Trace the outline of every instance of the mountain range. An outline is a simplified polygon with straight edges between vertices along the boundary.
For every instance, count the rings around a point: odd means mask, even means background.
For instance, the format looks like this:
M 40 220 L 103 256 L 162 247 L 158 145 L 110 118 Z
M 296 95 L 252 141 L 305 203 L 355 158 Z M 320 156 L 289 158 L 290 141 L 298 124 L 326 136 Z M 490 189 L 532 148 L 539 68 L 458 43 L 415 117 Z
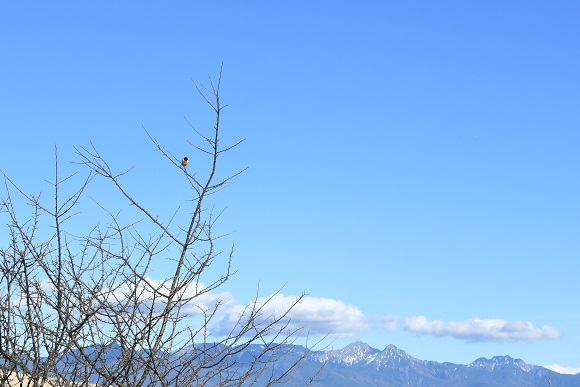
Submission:
M 326 364 L 314 386 L 321 387 L 347 387 L 363 386 L 367 387 L 416 386 L 476 387 L 490 386 L 507 387 L 552 386 L 565 387 L 580 386 L 580 374 L 574 375 L 559 374 L 541 366 L 530 365 L 519 359 L 514 359 L 509 356 L 496 356 L 490 359 L 480 358 L 468 364 L 441 363 L 414 358 L 393 345 L 389 345 L 382 351 L 373 348 L 362 342 L 355 342 L 340 350 L 317 352 L 308 356 L 304 365 L 308 369 L 316 365 Z
M 312 387 L 395 387 L 404 386 L 427 387 L 527 387 L 535 386 L 551 387 L 567 387 L 580 386 L 580 374 L 573 375 L 561 374 L 540 366 L 528 364 L 522 360 L 504 356 L 496 356 L 490 359 L 480 358 L 468 364 L 441 363 L 414 358 L 393 345 L 389 345 L 382 351 L 371 347 L 367 344 L 359 341 L 338 350 L 310 351 L 299 345 L 273 345 L 282 350 L 270 352 L 265 345 L 253 344 L 240 347 L 226 347 L 221 344 L 204 344 L 186 348 L 173 354 L 163 353 L 159 356 L 172 358 L 179 364 L 199 361 L 200 353 L 210 357 L 220 358 L 234 368 L 237 375 L 249 375 L 254 369 L 256 360 L 267 367 L 263 375 L 242 385 L 254 386 L 265 385 L 265 379 L 260 378 L 282 373 L 302 358 L 299 367 L 282 386 L 304 386 L 316 375 Z M 113 363 L 123 358 L 121 347 L 113 343 L 104 350 L 94 347 L 88 347 L 89 353 L 97 354 L 100 364 Z M 60 368 L 65 369 L 75 361 L 71 358 L 65 359 Z M 214 381 L 219 380 L 218 376 L 211 376 L 204 385 L 213 385 Z M 90 378 L 93 383 L 99 382 L 96 374 Z M 203 367 L 208 373 L 212 369 Z M 179 372 L 178 367 L 171 372 Z M 229 354 L 222 358 L 221 353 Z M 222 385 L 217 381 L 215 386 Z

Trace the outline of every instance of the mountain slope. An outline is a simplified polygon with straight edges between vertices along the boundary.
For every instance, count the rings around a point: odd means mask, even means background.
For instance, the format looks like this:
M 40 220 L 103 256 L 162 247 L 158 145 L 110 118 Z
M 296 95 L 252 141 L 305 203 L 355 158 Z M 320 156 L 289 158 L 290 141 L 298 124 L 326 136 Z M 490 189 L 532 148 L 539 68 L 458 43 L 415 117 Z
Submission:
M 315 387 L 396 387 L 403 386 L 426 387 L 527 387 L 535 386 L 549 387 L 549 380 L 553 387 L 565 387 L 580 386 L 580 375 L 562 375 L 539 366 L 530 365 L 519 359 L 514 359 L 508 356 L 496 356 L 490 359 L 480 358 L 466 365 L 449 363 L 441 363 L 414 358 L 393 345 L 389 345 L 382 351 L 371 347 L 363 342 L 355 342 L 339 350 L 310 352 L 304 347 L 293 345 L 273 345 L 277 349 L 271 352 L 267 346 L 255 344 L 242 347 L 229 348 L 219 344 L 198 345 L 172 354 L 164 352 L 163 356 L 175 364 L 182 364 L 186 372 L 191 364 L 197 364 L 201 359 L 200 354 L 209 358 L 214 354 L 232 353 L 234 355 L 218 356 L 224 362 L 233 366 L 230 376 L 255 375 L 245 380 L 245 385 L 265 385 L 268 378 L 283 375 L 285 371 L 301 358 L 306 355 L 296 372 L 292 374 L 292 378 L 282 385 L 303 387 L 316 375 Z M 94 347 L 86 348 L 87 353 L 98 354 L 103 363 L 113 364 L 122 359 L 121 348 L 113 345 L 104 350 Z M 66 356 L 63 363 L 59 368 L 68 369 L 75 364 L 74 356 Z M 211 367 L 197 375 L 208 382 L 205 386 L 213 383 L 215 377 L 206 378 L 203 372 L 211 372 Z M 92 383 L 98 379 L 96 374 L 91 377 Z M 181 372 L 178 366 L 171 373 Z M 256 372 L 263 366 L 265 372 Z
M 383 351 L 372 348 L 363 342 L 356 342 L 340 350 L 315 353 L 308 358 L 308 362 L 323 364 L 326 360 L 326 366 L 320 374 L 320 381 L 314 385 L 318 387 L 327 386 L 382 386 L 386 387 L 397 386 L 415 386 L 480 387 L 485 386 L 512 387 L 549 386 L 548 382 L 549 378 L 553 386 L 580 386 L 580 375 L 561 375 L 542 367 L 530 365 L 519 359 L 514 359 L 508 356 L 497 356 L 490 359 L 480 358 L 466 365 L 428 361 L 417 359 L 392 345 L 387 346 Z

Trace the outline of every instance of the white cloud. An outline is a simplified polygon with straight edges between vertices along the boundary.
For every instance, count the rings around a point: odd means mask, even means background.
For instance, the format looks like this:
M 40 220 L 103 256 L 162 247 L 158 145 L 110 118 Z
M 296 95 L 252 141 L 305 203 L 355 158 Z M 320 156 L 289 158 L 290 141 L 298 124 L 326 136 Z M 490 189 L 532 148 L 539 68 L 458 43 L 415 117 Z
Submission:
M 472 318 L 458 322 L 452 321 L 447 322 L 439 320 L 430 321 L 424 316 L 416 316 L 404 319 L 405 330 L 414 333 L 432 335 L 440 337 L 447 336 L 472 342 L 526 342 L 530 343 L 547 339 L 556 339 L 560 337 L 560 332 L 552 327 L 546 326 L 539 328 L 533 327 L 532 323 L 525 321 L 508 321 L 500 319 L 488 319 Z
M 296 304 L 297 296 L 286 296 L 279 293 L 268 297 L 259 298 L 255 305 L 261 308 L 258 321 L 271 321 L 276 318 L 282 318 L 279 325 L 288 324 L 288 329 L 298 329 L 302 327 L 310 334 L 326 334 L 339 335 L 343 337 L 353 337 L 359 332 L 369 330 L 370 322 L 356 306 L 350 305 L 341 301 L 327 298 L 305 297 Z M 224 334 L 232 330 L 237 322 L 246 320 L 249 314 L 249 309 L 243 305 L 236 305 L 225 308 L 225 315 L 214 331 L 215 334 Z M 283 316 L 289 309 L 290 311 L 287 315 Z
M 154 310 L 160 312 L 165 308 L 166 298 L 158 296 L 161 294 L 168 294 L 171 284 L 169 281 L 161 281 L 147 277 L 136 286 L 128 283 L 122 283 L 104 292 L 104 296 L 109 302 L 123 305 L 130 297 L 131 301 L 128 306 L 130 311 L 136 296 L 139 307 L 150 309 L 155 301 Z M 189 316 L 200 315 L 207 311 L 213 311 L 217 305 L 227 305 L 231 303 L 233 298 L 229 292 L 213 293 L 203 284 L 198 282 L 185 287 L 177 294 L 177 299 L 173 302 L 178 302 L 181 306 L 181 311 Z
M 182 289 L 178 297 L 182 312 L 193 318 L 207 312 L 208 316 L 212 315 L 208 328 L 213 336 L 222 336 L 232 334 L 247 322 L 250 317 L 258 324 L 266 324 L 278 319 L 273 331 L 285 325 L 287 329 L 296 330 L 303 328 L 304 333 L 311 335 L 324 335 L 339 336 L 345 338 L 358 338 L 358 333 L 374 328 L 379 325 L 381 330 L 392 331 L 396 330 L 399 317 L 385 316 L 371 319 L 366 317 L 358 307 L 334 299 L 305 296 L 297 303 L 298 296 L 287 296 L 277 293 L 267 297 L 261 297 L 246 304 L 237 302 L 230 292 L 212 292 L 201 283 L 193 283 Z M 112 304 L 125 305 L 128 311 L 137 306 L 147 312 L 152 308 L 156 312 L 161 312 L 165 306 L 165 298 L 158 295 L 168 293 L 170 282 L 146 278 L 137 285 L 122 283 L 105 291 L 102 297 Z M 135 296 L 139 300 L 135 304 Z
M 396 316 L 386 315 L 387 316 L 378 317 L 380 318 L 376 319 L 378 323 L 380 323 L 382 327 L 382 329 L 388 332 L 392 332 L 396 331 L 398 326 L 398 322 L 400 321 L 400 318 Z
M 292 330 L 304 329 L 305 333 L 312 335 L 327 335 L 358 339 L 360 333 L 374 329 L 390 332 L 397 331 L 400 317 L 388 315 L 370 318 L 364 315 L 358 307 L 339 300 L 306 296 L 297 303 L 298 296 L 286 296 L 278 292 L 268 297 L 262 297 L 248 304 L 237 303 L 230 292 L 213 292 L 201 283 L 193 283 L 182 289 L 178 297 L 182 312 L 193 318 L 206 312 L 212 317 L 208 327 L 214 336 L 228 335 L 246 323 L 250 317 L 258 324 L 270 323 L 279 318 L 274 329 L 282 327 Z M 404 328 L 407 332 L 440 337 L 447 336 L 470 342 L 524 342 L 531 343 L 541 340 L 560 338 L 560 331 L 548 326 L 537 328 L 527 321 L 509 321 L 501 319 L 489 319 L 471 318 L 461 321 L 428 320 L 424 315 L 404 318 Z M 153 307 L 155 312 L 163 310 L 165 306 L 164 298 L 158 295 L 167 293 L 170 282 L 147 278 L 137 286 L 126 283 L 119 284 L 103 293 L 101 297 L 114 304 L 125 305 L 130 309 L 132 305 L 149 310 Z M 50 292 L 51 288 L 47 282 L 41 286 L 44 291 Z M 133 300 L 127 304 L 127 297 L 136 297 L 140 300 L 135 304 Z M 568 369 L 567 373 L 578 373 L 580 369 Z
M 543 366 L 546 368 L 561 374 L 572 374 L 574 375 L 580 373 L 580 367 L 575 368 L 571 367 L 562 366 L 557 364 L 551 364 L 553 365 Z

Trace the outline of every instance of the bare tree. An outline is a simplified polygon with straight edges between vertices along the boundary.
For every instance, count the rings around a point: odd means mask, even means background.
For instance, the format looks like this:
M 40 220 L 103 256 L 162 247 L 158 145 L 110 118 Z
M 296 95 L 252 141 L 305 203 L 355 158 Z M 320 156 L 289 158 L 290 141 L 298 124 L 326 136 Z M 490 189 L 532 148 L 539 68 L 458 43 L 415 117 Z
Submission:
M 221 70 L 215 83 L 210 76 L 208 87 L 194 83 L 196 89 L 215 116 L 214 127 L 209 133 L 190 126 L 199 141 L 189 143 L 199 155 L 207 160 L 207 170 L 190 171 L 185 160 L 175 156 L 146 131 L 157 150 L 168 162 L 168 166 L 180 171 L 182 182 L 193 194 L 185 203 L 177 203 L 172 214 L 155 214 L 122 184 L 127 171 L 117 173 L 95 146 L 76 148 L 81 165 L 88 168 L 83 178 L 76 172 L 61 179 L 56 149 L 52 199 L 45 201 L 42 195 L 28 195 L 3 173 L 7 196 L 0 203 L 0 214 L 6 219 L 8 242 L 0 251 L 0 385 L 55 386 L 96 384 L 102 386 L 218 386 L 273 385 L 290 380 L 312 347 L 297 352 L 292 343 L 304 334 L 303 329 L 290 323 L 290 311 L 305 295 L 298 296 L 291 307 L 276 313 L 266 312 L 273 299 L 256 297 L 241 310 L 229 328 L 229 333 L 218 337 L 212 334 L 211 326 L 218 319 L 226 301 L 210 296 L 229 281 L 233 273 L 231 266 L 234 246 L 223 254 L 215 226 L 222 213 L 207 205 L 208 198 L 230 184 L 243 170 L 222 176 L 218 173 L 221 157 L 235 149 L 243 140 L 224 146 L 220 142 L 220 121 L 224 105 L 220 102 Z M 79 200 L 97 179 L 104 179 L 123 200 L 142 215 L 130 223 L 122 222 L 120 214 L 102 207 L 107 222 L 96 222 L 88 233 L 76 232 L 78 224 L 88 225 L 91 219 L 84 219 Z M 154 280 L 153 260 L 171 272 L 164 279 Z M 217 262 L 225 267 L 222 273 L 208 280 L 208 269 Z M 16 192 L 32 212 L 24 215 L 13 196 Z M 73 183 L 78 186 L 67 194 L 62 193 Z

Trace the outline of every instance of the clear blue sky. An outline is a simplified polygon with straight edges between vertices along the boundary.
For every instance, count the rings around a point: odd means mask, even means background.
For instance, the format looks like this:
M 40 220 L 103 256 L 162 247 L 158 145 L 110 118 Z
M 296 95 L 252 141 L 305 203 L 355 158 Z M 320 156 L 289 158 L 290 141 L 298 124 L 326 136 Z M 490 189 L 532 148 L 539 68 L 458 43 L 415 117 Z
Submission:
M 202 83 L 223 64 L 224 140 L 248 139 L 226 162 L 225 170 L 250 167 L 215 203 L 228 208 L 220 225 L 236 242 L 236 277 L 224 290 L 241 304 L 252 299 L 259 280 L 261 295 L 269 295 L 285 284 L 283 295 L 294 296 L 306 291 L 310 297 L 297 313 L 296 320 L 318 319 L 313 332 L 329 329 L 342 337 L 333 344 L 337 348 L 358 339 L 380 350 L 392 343 L 417 358 L 466 364 L 481 356 L 508 355 L 536 364 L 580 368 L 580 4 L 576 1 L 435 1 L 339 1 L 151 2 L 1 2 L 0 9 L 0 167 L 24 187 L 36 193 L 51 176 L 55 143 L 64 169 L 75 170 L 73 146 L 95 144 L 118 170 L 134 166 L 127 183 L 142 200 L 162 212 L 170 211 L 183 195 L 176 193 L 167 166 L 144 134 L 142 124 L 177 155 L 193 153 L 186 140 L 195 138 L 183 117 L 202 127 L 212 124 L 212 116 L 194 90 L 191 78 Z

